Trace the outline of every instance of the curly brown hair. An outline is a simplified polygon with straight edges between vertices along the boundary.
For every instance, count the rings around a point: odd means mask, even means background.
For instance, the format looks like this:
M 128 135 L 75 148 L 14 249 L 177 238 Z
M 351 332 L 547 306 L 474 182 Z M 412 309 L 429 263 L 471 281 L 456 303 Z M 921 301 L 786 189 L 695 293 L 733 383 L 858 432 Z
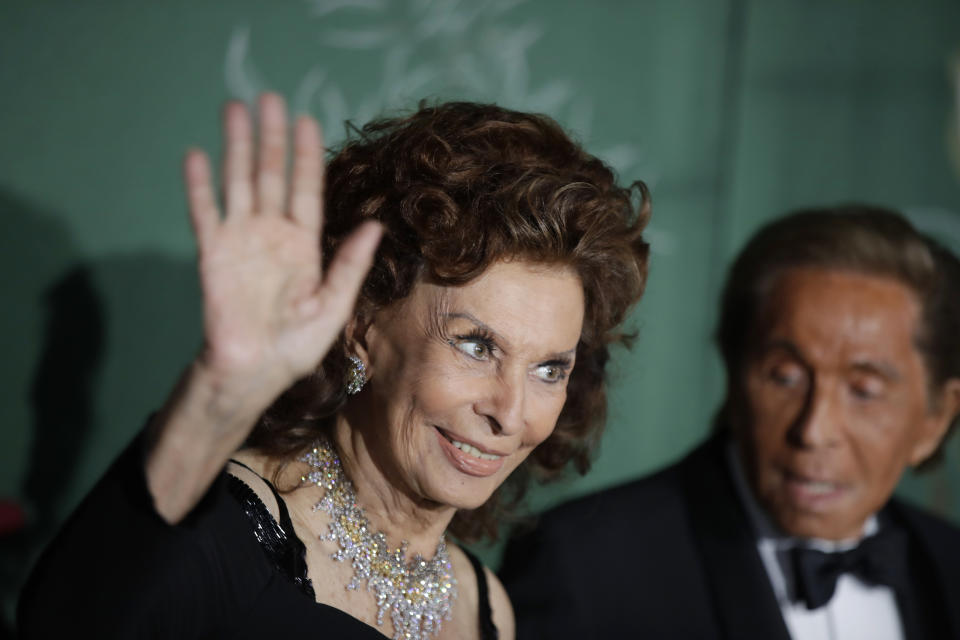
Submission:
M 571 463 L 581 474 L 589 468 L 591 454 L 603 428 L 606 411 L 605 370 L 611 343 L 629 344 L 632 336 L 619 329 L 629 309 L 640 298 L 646 282 L 649 247 L 641 235 L 650 215 L 649 193 L 642 181 L 620 188 L 610 167 L 587 153 L 548 117 L 513 111 L 493 105 L 455 102 L 430 106 L 423 104 L 410 116 L 376 120 L 355 131 L 329 163 L 326 177 L 323 255 L 327 261 L 348 234 L 366 219 L 378 220 L 385 229 L 374 264 L 362 288 L 355 313 L 358 319 L 371 318 L 375 312 L 406 297 L 420 279 L 452 287 L 470 282 L 497 261 L 513 259 L 570 267 L 580 276 L 585 296 L 585 318 L 566 401 L 554 431 L 480 509 L 458 512 L 450 526 L 451 534 L 468 541 L 497 536 L 498 520 L 522 498 L 530 477 L 554 479 Z M 346 397 L 342 382 L 346 364 L 345 340 L 341 337 L 314 374 L 296 383 L 267 410 L 247 444 L 275 457 L 288 458 L 315 441 L 318 430 L 328 428 Z

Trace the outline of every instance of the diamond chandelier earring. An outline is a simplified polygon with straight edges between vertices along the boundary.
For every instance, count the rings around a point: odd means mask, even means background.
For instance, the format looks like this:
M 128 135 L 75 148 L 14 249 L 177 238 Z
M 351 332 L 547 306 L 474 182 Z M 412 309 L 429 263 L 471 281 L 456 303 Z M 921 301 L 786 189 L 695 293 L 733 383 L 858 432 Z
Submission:
M 344 380 L 347 394 L 354 395 L 360 391 L 367 381 L 365 365 L 363 361 L 354 355 L 348 355 L 349 366 L 346 372 Z

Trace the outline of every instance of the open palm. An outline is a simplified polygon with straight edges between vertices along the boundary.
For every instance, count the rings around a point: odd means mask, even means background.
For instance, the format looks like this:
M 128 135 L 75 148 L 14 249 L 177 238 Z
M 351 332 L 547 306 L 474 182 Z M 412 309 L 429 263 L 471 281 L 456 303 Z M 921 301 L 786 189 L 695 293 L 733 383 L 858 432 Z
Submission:
M 216 202 L 208 159 L 202 151 L 189 151 L 184 165 L 190 211 L 199 249 L 199 269 L 203 293 L 205 346 L 202 356 L 206 366 L 223 376 L 255 378 L 269 401 L 298 378 L 313 370 L 336 338 L 350 314 L 379 237 L 378 225 L 364 225 L 343 244 L 325 274 L 321 269 L 322 185 L 323 166 L 320 128 L 314 120 L 302 115 L 294 126 L 293 165 L 288 185 L 286 166 L 287 146 L 287 118 L 281 97 L 267 93 L 259 102 L 259 134 L 255 152 L 253 125 L 245 105 L 231 102 L 224 111 L 223 216 Z

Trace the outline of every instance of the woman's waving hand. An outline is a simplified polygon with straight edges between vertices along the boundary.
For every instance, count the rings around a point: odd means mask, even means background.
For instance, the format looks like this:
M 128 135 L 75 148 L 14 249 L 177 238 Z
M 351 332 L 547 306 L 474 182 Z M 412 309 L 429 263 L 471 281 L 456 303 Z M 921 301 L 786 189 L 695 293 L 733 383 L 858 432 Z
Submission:
M 204 315 L 204 347 L 150 427 L 146 459 L 147 480 L 158 511 L 167 521 L 176 522 L 194 506 L 234 450 L 241 445 L 259 416 L 283 390 L 316 367 L 338 335 L 353 308 L 358 291 L 370 266 L 381 230 L 374 222 L 363 225 L 344 243 L 324 274 L 321 259 L 323 154 L 320 128 L 311 117 L 299 116 L 293 130 L 293 166 L 287 181 L 287 119 L 283 99 L 267 93 L 259 101 L 259 125 L 256 141 L 252 122 L 245 105 L 230 102 L 224 110 L 223 213 L 216 200 L 209 160 L 204 152 L 192 149 L 185 158 L 184 172 L 191 219 L 197 240 Z

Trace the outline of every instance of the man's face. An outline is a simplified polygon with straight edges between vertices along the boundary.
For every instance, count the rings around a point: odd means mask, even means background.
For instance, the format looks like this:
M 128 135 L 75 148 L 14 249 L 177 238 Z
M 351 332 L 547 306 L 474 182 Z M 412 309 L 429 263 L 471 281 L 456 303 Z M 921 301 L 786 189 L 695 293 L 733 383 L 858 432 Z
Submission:
M 753 490 L 769 515 L 787 534 L 836 540 L 860 537 L 866 519 L 885 504 L 906 467 L 924 460 L 936 447 L 950 421 L 951 403 L 939 408 L 929 402 L 927 371 L 915 344 L 921 306 L 908 287 L 890 278 L 811 268 L 794 268 L 778 276 L 759 315 L 741 384 L 743 409 L 735 427 Z

